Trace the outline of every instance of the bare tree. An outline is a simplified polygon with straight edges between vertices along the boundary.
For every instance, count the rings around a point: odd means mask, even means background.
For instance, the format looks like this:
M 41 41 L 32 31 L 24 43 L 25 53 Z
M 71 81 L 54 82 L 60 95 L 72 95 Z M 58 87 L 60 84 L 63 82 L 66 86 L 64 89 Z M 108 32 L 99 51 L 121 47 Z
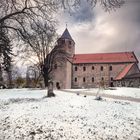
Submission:
M 25 47 L 23 47 L 22 52 L 23 52 L 22 59 L 26 61 L 30 61 L 30 62 L 32 66 L 32 71 L 34 67 L 37 71 L 40 71 L 39 77 L 36 77 L 36 85 L 39 80 L 39 78 L 43 76 L 44 78 L 42 71 L 42 67 L 45 63 L 46 58 L 47 56 L 50 52 L 54 46 L 54 43 L 56 39 L 56 31 L 53 25 L 47 25 L 47 23 L 45 21 L 43 22 L 38 21 L 37 23 L 32 23 L 30 29 L 32 30 L 28 31 L 22 31 L 22 38 L 25 44 Z
M 40 71 L 38 71 L 38 67 L 37 69 L 36 65 L 32 65 L 34 66 L 30 66 L 27 68 L 26 75 L 26 87 L 36 87 L 39 80 L 40 75 Z
M 1 15 L 0 22 L 1 23 L 5 22 L 6 25 L 2 26 L 0 26 L 0 28 L 6 28 L 10 30 L 11 29 L 15 31 L 20 34 L 20 29 L 24 28 L 22 27 L 28 28 L 28 26 L 32 20 L 33 21 L 36 22 L 36 18 L 38 20 L 46 19 L 47 21 L 51 21 L 52 15 L 53 13 L 56 9 L 56 4 L 53 2 L 55 1 L 47 0 L 1 0 L 0 11 Z
M 100 5 L 105 11 L 109 11 L 114 10 L 118 8 L 119 8 L 124 4 L 125 0 L 84 0 L 88 2 L 86 3 L 89 3 L 93 9 L 96 5 Z M 63 8 L 67 10 L 72 11 L 80 7 L 80 5 L 83 0 L 62 0 L 61 3 Z
M 45 20 L 50 23 L 51 23 L 53 18 L 52 17 L 53 15 L 58 9 L 63 8 L 69 11 L 74 10 L 78 7 L 80 7 L 80 2 L 81 4 L 82 0 L 1 0 L 0 6 L 0 28 L 5 28 L 10 32 L 9 35 L 11 35 L 16 32 L 16 35 L 17 33 L 18 37 L 22 37 L 21 35 L 23 30 L 25 31 L 30 30 L 29 27 L 30 24 L 34 22 L 35 23 L 38 21 L 45 21 Z M 106 11 L 110 11 L 110 10 L 118 8 L 122 5 L 124 4 L 124 0 L 86 0 L 88 4 L 89 2 L 91 6 L 91 7 L 95 7 L 98 4 L 102 6 Z M 4 25 L 2 24 L 1 23 L 5 23 Z
M 13 53 L 12 55 L 12 50 L 9 37 L 8 36 L 7 30 L 3 28 L 0 28 L 0 55 L 1 59 L 0 63 L 1 67 L 1 78 L 2 76 L 2 72 L 3 70 L 6 71 L 7 75 L 8 83 L 8 88 L 11 88 L 12 86 L 12 78 L 11 69 L 12 57 Z M 1 25 L 4 25 L 4 23 L 1 23 Z
M 44 21 L 44 20 L 48 22 L 48 24 L 52 23 L 52 15 L 55 11 L 57 9 L 57 5 L 51 0 L 1 0 L 0 7 L 0 31 L 4 31 L 7 33 L 6 36 L 9 40 L 11 42 L 13 38 L 17 38 L 23 40 L 21 41 L 25 41 L 25 34 L 26 32 L 26 37 L 28 37 L 28 31 L 31 30 L 31 25 L 32 23 L 36 24 L 39 21 Z M 3 60 L 6 62 L 5 69 L 7 71 L 9 80 L 10 81 L 11 77 L 10 63 L 7 60 L 8 57 L 9 58 L 7 51 L 9 49 L 7 44 L 4 49 L 1 44 L 0 46 L 0 51 L 3 53 L 0 53 L 0 55 L 8 56 L 7 57 L 7 58 Z M 5 38 L 5 34 L 0 33 L 0 45 L 3 38 Z M 0 70 L 0 77 L 2 77 L 2 67 Z M 10 83 L 9 81 L 9 85 L 11 85 L 11 81 Z M 8 49 L 7 50 L 5 49 L 6 47 Z
M 52 15 L 60 6 L 65 9 L 69 10 L 69 11 L 78 7 L 79 7 L 82 0 L 1 0 L 0 9 L 0 13 L 3 13 L 1 14 L 0 23 L 1 23 L 5 22 L 7 24 L 4 26 L 0 26 L 0 28 L 5 28 L 15 30 L 20 36 L 20 28 L 21 30 L 23 26 L 27 28 L 30 23 L 30 21 L 32 21 L 36 22 L 36 18 L 38 20 L 46 19 L 44 20 L 51 21 L 52 17 Z M 124 4 L 124 0 L 85 0 L 93 7 L 94 7 L 98 4 L 99 4 L 107 11 L 121 7 L 122 4 Z
M 0 88 L 3 84 L 3 80 L 2 71 L 2 67 L 0 62 Z

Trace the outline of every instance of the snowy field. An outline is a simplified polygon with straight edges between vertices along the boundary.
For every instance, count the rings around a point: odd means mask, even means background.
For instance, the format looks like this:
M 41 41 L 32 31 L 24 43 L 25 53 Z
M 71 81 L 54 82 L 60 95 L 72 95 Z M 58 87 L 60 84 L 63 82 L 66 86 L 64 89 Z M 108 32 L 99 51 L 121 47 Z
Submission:
M 46 90 L 42 90 L 36 89 L 37 90 L 23 89 L 15 89 L 9 90 L 0 90 L 0 140 L 140 140 L 140 102 L 136 102 L 126 101 L 114 99 L 105 98 L 101 101 L 95 100 L 95 96 L 88 96 L 84 97 L 82 94 L 78 96 L 74 93 L 70 93 L 61 91 L 55 91 L 57 97 L 51 98 L 43 98 L 46 94 Z M 138 98 L 140 93 L 139 89 L 123 88 L 120 90 L 107 90 L 111 94 L 117 94 L 120 96 L 130 96 L 134 98 Z M 75 92 L 75 90 L 72 91 Z

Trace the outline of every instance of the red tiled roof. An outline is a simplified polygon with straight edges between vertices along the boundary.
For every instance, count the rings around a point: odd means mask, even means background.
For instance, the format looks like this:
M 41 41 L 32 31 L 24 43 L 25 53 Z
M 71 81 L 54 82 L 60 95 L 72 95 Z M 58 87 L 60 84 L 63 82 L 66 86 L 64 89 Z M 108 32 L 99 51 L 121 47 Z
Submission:
M 126 75 L 132 67 L 134 64 L 135 63 L 133 63 L 128 65 L 122 70 L 123 71 L 119 73 L 119 75 L 114 79 L 116 80 L 120 80 L 126 76 Z
M 119 63 L 128 62 L 138 62 L 137 58 L 135 56 L 134 52 L 120 52 L 118 53 L 105 53 L 89 54 L 77 54 L 74 56 L 74 60 L 73 62 L 74 64 L 87 63 L 117 63 L 121 62 Z

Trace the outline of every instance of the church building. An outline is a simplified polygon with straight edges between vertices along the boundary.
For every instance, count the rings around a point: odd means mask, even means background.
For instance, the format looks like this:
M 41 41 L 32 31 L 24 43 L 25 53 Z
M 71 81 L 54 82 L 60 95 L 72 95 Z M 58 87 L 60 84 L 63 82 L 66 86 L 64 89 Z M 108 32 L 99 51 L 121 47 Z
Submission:
M 52 78 L 54 85 L 55 88 L 67 89 L 70 88 L 91 88 L 98 87 L 101 80 L 103 80 L 105 84 L 106 87 L 113 86 L 132 86 L 139 87 L 140 85 L 140 71 L 138 65 L 138 60 L 135 55 L 134 52 L 123 52 L 107 53 L 79 54 L 75 54 L 75 43 L 70 34 L 67 28 L 66 28 L 64 32 L 60 38 L 56 41 L 61 50 L 62 49 L 69 53 L 72 59 L 69 61 L 65 60 L 60 62 L 59 61 L 55 63 L 55 66 L 53 71 L 52 72 Z

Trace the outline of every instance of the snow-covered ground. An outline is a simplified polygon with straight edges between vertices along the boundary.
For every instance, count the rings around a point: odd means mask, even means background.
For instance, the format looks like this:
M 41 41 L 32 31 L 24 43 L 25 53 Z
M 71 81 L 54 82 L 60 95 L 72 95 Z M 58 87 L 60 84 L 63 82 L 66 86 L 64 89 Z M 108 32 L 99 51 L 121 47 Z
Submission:
M 105 98 L 101 101 L 94 100 L 95 96 L 89 96 L 85 97 L 82 95 L 78 95 L 66 92 L 59 91 L 55 91 L 57 97 L 49 98 L 43 98 L 46 94 L 46 90 L 42 90 L 16 89 L 11 90 L 0 90 L 0 140 L 33 140 L 31 139 L 40 140 L 78 140 L 140 140 L 140 102 L 134 102 L 119 100 Z M 121 96 L 125 92 L 132 93 L 134 98 L 138 96 L 135 96 L 134 91 L 136 94 L 138 89 L 130 89 L 125 88 L 122 93 L 118 90 L 109 90 L 110 94 L 115 91 Z

